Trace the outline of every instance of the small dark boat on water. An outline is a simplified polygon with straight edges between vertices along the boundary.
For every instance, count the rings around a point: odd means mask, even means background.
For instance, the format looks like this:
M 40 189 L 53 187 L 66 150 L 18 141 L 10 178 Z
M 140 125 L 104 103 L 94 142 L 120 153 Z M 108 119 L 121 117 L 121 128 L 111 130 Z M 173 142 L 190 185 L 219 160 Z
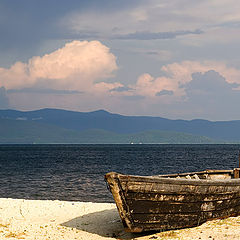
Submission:
M 197 226 L 209 220 L 219 218 L 224 218 L 232 216 L 236 216 L 240 214 L 240 180 L 239 176 L 240 168 L 236 168 L 233 170 L 209 170 L 198 172 L 152 176 L 140 176 L 124 175 L 113 172 L 106 173 L 105 178 L 115 201 L 123 224 L 126 231 L 131 232 L 140 232 L 154 230 L 166 230 Z

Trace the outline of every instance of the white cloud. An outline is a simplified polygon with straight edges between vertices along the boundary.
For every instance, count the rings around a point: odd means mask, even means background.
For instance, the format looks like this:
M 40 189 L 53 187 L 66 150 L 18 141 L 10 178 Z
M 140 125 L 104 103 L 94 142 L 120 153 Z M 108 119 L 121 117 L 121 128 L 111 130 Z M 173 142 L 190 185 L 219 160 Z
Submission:
M 234 68 L 230 68 L 226 64 L 219 62 L 208 62 L 184 61 L 166 65 L 161 68 L 162 73 L 159 77 L 154 77 L 148 73 L 143 74 L 139 76 L 135 83 L 127 86 L 117 82 L 109 83 L 103 82 L 93 83 L 90 91 L 79 94 L 44 94 L 35 94 L 34 92 L 25 94 L 16 92 L 9 93 L 10 105 L 16 108 L 27 110 L 45 107 L 62 108 L 83 111 L 89 111 L 99 109 L 105 109 L 112 112 L 134 115 L 156 115 L 174 118 L 209 118 L 215 120 L 225 119 L 233 117 L 238 119 L 239 115 L 238 112 L 230 110 L 228 106 L 236 106 L 238 91 L 234 91 L 232 83 L 240 84 L 240 71 Z M 224 102 L 221 97 L 222 95 L 228 98 L 227 104 L 218 104 L 219 101 Z M 215 75 L 209 74 L 208 70 L 214 70 Z M 225 111 L 229 112 L 228 116 L 224 116 Z M 198 78 L 196 82 L 196 76 L 203 76 Z M 204 105 L 210 105 L 205 109 Z M 201 101 L 197 100 L 199 96 Z M 214 100 L 217 95 L 218 99 Z M 234 93 L 232 97 L 229 96 Z
M 97 41 L 73 41 L 68 43 L 63 47 L 51 53 L 40 56 L 32 57 L 27 63 L 17 62 L 8 69 L 6 68 L 0 68 L 0 87 L 2 86 L 8 89 L 16 89 L 33 87 L 46 88 L 61 90 L 95 91 L 99 85 L 95 85 L 95 81 L 112 77 L 113 73 L 117 68 L 116 62 L 116 58 L 109 50 L 106 46 Z M 105 85 L 101 86 L 101 90 L 105 87 L 107 91 L 110 86 L 107 82 Z M 116 87 L 114 84 L 113 88 Z
M 191 81 L 191 77 L 192 73 L 197 72 L 206 72 L 210 70 L 214 70 L 219 73 L 226 78 L 226 81 L 230 83 L 240 83 L 240 70 L 237 69 L 232 67 L 228 67 L 225 63 L 221 62 L 213 61 L 205 61 L 201 62 L 195 61 L 182 61 L 184 62 L 169 64 L 167 65 L 162 67 L 162 71 L 176 81 L 177 81 L 181 84 Z
M 164 77 L 160 77 L 154 78 L 149 74 L 145 73 L 139 77 L 135 85 L 131 85 L 131 87 L 136 89 L 136 90 L 135 94 L 150 97 L 155 97 L 157 93 L 163 90 L 174 91 L 172 90 L 176 91 L 177 87 L 177 83 L 176 83 L 169 78 Z
M 135 89 L 135 91 L 129 91 L 128 95 L 141 95 L 147 97 L 156 97 L 157 93 L 164 91 L 170 91 L 174 93 L 173 95 L 163 95 L 159 97 L 171 99 L 176 98 L 176 100 L 180 100 L 178 98 L 186 95 L 183 85 L 187 83 L 192 81 L 192 74 L 197 72 L 204 73 L 209 71 L 214 70 L 220 74 L 225 78 L 227 83 L 235 83 L 240 84 L 240 70 L 235 68 L 229 67 L 225 64 L 221 62 L 206 61 L 202 62 L 192 61 L 185 61 L 178 63 L 174 63 L 166 65 L 161 68 L 162 76 L 154 78 L 150 74 L 146 73 L 142 74 L 138 79 L 135 84 L 130 85 L 131 89 Z

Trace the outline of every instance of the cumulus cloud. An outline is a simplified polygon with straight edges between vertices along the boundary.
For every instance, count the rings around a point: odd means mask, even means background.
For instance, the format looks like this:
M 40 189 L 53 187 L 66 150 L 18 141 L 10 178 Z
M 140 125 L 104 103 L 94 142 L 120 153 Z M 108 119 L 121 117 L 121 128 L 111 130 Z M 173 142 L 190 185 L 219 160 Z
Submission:
M 125 92 L 119 92 L 122 96 L 122 101 L 117 102 L 120 107 L 118 112 L 123 110 L 129 114 L 141 114 L 154 115 L 158 114 L 166 117 L 191 119 L 194 118 L 205 118 L 214 120 L 239 119 L 240 115 L 236 108 L 236 103 L 240 102 L 240 90 L 238 89 L 240 85 L 238 78 L 236 76 L 240 73 L 236 69 L 230 68 L 221 63 L 204 64 L 199 62 L 183 62 L 181 63 L 176 63 L 164 66 L 162 70 L 165 70 L 160 77 L 154 77 L 149 74 L 144 74 L 140 76 L 134 85 L 131 85 L 131 92 L 126 87 Z M 222 70 L 219 72 L 214 69 Z M 224 75 L 228 76 L 227 79 Z
M 25 84 L 24 80 L 18 89 L 16 84 L 13 89 L 6 90 L 9 93 L 11 106 L 21 109 L 34 109 L 44 107 L 64 108 L 83 111 L 87 111 L 94 110 L 99 108 L 114 112 L 126 114 L 132 114 L 161 115 L 169 117 L 187 118 L 204 117 L 215 119 L 223 119 L 223 110 L 229 113 L 228 115 L 235 116 L 235 111 L 230 111 L 233 105 L 240 101 L 239 93 L 240 79 L 240 70 L 228 66 L 221 62 L 207 62 L 189 61 L 177 62 L 165 65 L 161 67 L 161 74 L 157 77 L 147 73 L 141 74 L 133 84 L 125 84 L 118 82 L 106 82 L 99 80 L 101 76 L 110 77 L 113 70 L 107 71 L 107 75 L 104 71 L 95 71 L 102 74 L 92 76 L 86 74 L 86 78 L 80 80 L 80 85 L 74 85 L 64 90 L 62 84 L 58 84 L 58 80 L 71 83 L 73 80 L 78 81 L 81 71 L 72 70 L 73 75 L 63 71 L 63 74 L 51 72 L 49 68 L 33 72 L 38 76 L 43 77 L 32 77 L 29 65 L 29 61 L 24 69 L 28 69 L 27 73 L 30 80 L 36 81 L 29 87 L 21 87 Z M 54 83 L 55 88 L 44 89 L 40 87 L 44 80 Z M 20 66 L 16 72 L 24 72 Z M 224 101 L 225 97 L 228 101 Z
M 223 77 L 225 77 L 227 82 L 232 83 L 240 83 L 240 70 L 237 69 L 232 67 L 228 67 L 225 63 L 221 62 L 213 61 L 206 61 L 202 62 L 194 61 L 182 61 L 184 62 L 170 64 L 163 66 L 161 70 L 166 74 L 169 78 L 174 79 L 180 83 L 181 84 L 183 84 L 192 80 L 192 73 L 197 72 L 206 72 L 210 70 L 215 70 L 215 71 L 220 73 Z
M 164 90 L 164 91 L 175 92 L 178 88 L 178 83 L 173 79 L 163 76 L 162 76 L 155 78 L 150 75 L 150 74 L 147 73 L 140 75 L 135 85 L 131 85 L 132 88 L 135 89 L 135 94 L 144 96 L 149 97 L 153 97 L 157 96 L 158 93 Z
M 192 74 L 197 73 L 204 73 L 213 70 L 217 72 L 223 76 L 228 84 L 230 84 L 233 89 L 239 89 L 240 79 L 240 70 L 232 67 L 229 67 L 225 64 L 220 62 L 208 61 L 203 62 L 191 61 L 185 61 L 178 63 L 174 63 L 162 66 L 161 70 L 162 74 L 158 77 L 154 77 L 147 73 L 141 74 L 135 84 L 128 85 L 136 91 L 129 92 L 133 95 L 140 95 L 148 97 L 154 97 L 158 96 L 162 97 L 171 96 L 179 99 L 180 98 L 187 95 L 185 89 L 187 85 L 186 84 L 192 81 Z M 211 83 L 206 82 L 206 86 Z
M 183 87 L 186 89 L 186 92 L 189 96 L 189 94 L 195 92 L 195 96 L 197 94 L 202 95 L 207 94 L 216 95 L 226 93 L 231 93 L 235 91 L 234 88 L 238 87 L 240 84 L 227 82 L 226 79 L 217 72 L 213 70 L 211 70 L 204 73 L 197 72 L 192 74 L 192 80 L 181 87 Z
M 107 47 L 98 41 L 73 41 L 68 43 L 63 47 L 51 53 L 40 56 L 31 57 L 27 63 L 17 62 L 9 68 L 0 68 L 0 85 L 8 89 L 35 88 L 48 88 L 58 90 L 94 91 L 106 89 L 112 88 L 120 86 L 119 84 L 111 84 L 105 83 L 99 84 L 95 84 L 95 81 L 108 78 L 113 76 L 113 71 L 117 70 L 116 57 L 111 53 Z
M 185 90 L 186 94 L 186 105 L 190 109 L 196 109 L 193 111 L 198 111 L 199 116 L 203 117 L 206 116 L 210 117 L 213 119 L 220 119 L 224 116 L 234 116 L 237 118 L 238 113 L 236 110 L 236 103 L 240 102 L 240 91 L 235 89 L 237 84 L 229 83 L 222 75 L 215 71 L 213 70 L 203 73 L 196 73 L 192 74 L 192 80 L 184 85 Z

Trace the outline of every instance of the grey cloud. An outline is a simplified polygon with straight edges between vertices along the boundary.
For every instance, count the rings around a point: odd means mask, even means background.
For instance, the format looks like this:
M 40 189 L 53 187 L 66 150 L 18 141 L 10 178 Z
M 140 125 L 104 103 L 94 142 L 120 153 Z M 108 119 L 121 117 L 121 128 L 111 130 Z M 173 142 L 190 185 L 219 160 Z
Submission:
M 195 119 L 197 118 L 213 120 L 228 120 L 239 119 L 240 115 L 238 106 L 240 101 L 240 90 L 235 89 L 240 84 L 232 84 L 226 81 L 226 79 L 217 72 L 213 70 L 207 72 L 203 73 L 196 73 L 192 74 L 192 80 L 186 84 L 181 86 L 185 91 L 186 95 L 183 99 L 178 98 L 176 102 L 168 104 L 163 103 L 160 98 L 157 104 L 151 105 L 151 109 L 155 110 L 160 109 L 163 114 L 165 112 L 167 117 L 174 118 Z
M 56 0 L 48 1 L 50 0 L 33 1 L 25 0 L 17 1 L 1 0 L 0 9 L 0 33 L 1 31 L 0 48 L 3 51 L 14 49 L 19 52 L 24 47 L 24 51 L 28 51 L 29 48 L 34 49 L 42 42 L 49 39 L 62 39 L 74 37 L 68 30 L 59 25 L 59 22 L 62 17 L 74 11 L 85 12 L 90 10 L 104 13 L 109 11 L 113 12 L 122 9 L 130 9 L 141 4 L 142 0 L 135 0 L 129 1 L 125 0 L 121 1 L 113 0 L 101 0 L 103 1 L 95 0 L 69 0 L 71 1 Z M 83 33 L 78 36 L 86 39 L 89 36 L 93 37 L 97 35 L 93 33 L 91 34 Z
M 121 30 L 121 28 L 117 27 L 113 27 L 112 30 L 112 32 L 117 32 Z
M 134 95 L 130 96 L 123 96 L 124 99 L 129 100 L 135 101 L 144 99 L 145 97 L 141 95 Z
M 6 91 L 9 93 L 28 93 L 45 94 L 81 94 L 84 93 L 80 91 L 62 90 L 48 89 L 44 89 L 28 88 L 24 88 L 22 89 L 11 89 Z
M 1 87 L 0 90 L 0 109 L 5 109 L 9 107 L 9 102 L 8 97 L 6 91 L 4 87 Z
M 97 39 L 101 38 L 101 34 L 99 32 L 95 31 L 78 31 L 78 33 L 67 32 L 66 30 L 65 34 L 64 34 L 67 39 L 87 39 L 85 40 L 93 39 Z M 62 37 L 64 37 L 63 35 L 62 33 Z
M 184 85 L 181 86 L 185 88 L 187 94 L 192 94 L 190 93 L 197 92 L 207 94 L 207 93 L 216 95 L 226 93 L 234 92 L 234 88 L 238 87 L 240 84 L 234 83 L 228 83 L 224 77 L 222 76 L 217 72 L 213 70 L 203 73 L 193 73 L 192 76 L 192 81 Z
M 173 95 L 174 93 L 174 92 L 170 90 L 165 90 L 165 89 L 161 91 L 156 93 L 155 95 L 158 96 L 169 95 Z
M 186 94 L 186 101 L 181 103 L 182 108 L 192 109 L 192 112 L 199 113 L 201 117 L 205 117 L 213 119 L 220 119 L 227 116 L 235 116 L 239 115 L 237 108 L 237 105 L 240 101 L 240 91 L 235 89 L 240 84 L 232 84 L 227 82 L 226 79 L 217 72 L 213 70 L 203 73 L 196 73 L 192 74 L 192 81 L 184 85 L 185 90 Z
M 166 32 L 154 32 L 144 31 L 126 34 L 124 35 L 117 35 L 113 37 L 116 39 L 121 39 L 126 40 L 130 39 L 137 40 L 148 40 L 167 39 L 172 39 L 178 37 L 176 36 L 180 36 L 192 34 L 201 34 L 204 32 L 198 29 L 197 30 L 191 31 L 184 31 Z
M 119 87 L 109 90 L 112 92 L 113 91 L 118 92 L 122 92 L 134 90 L 132 88 L 126 87 L 122 86 L 124 87 Z
M 159 52 L 155 51 L 147 51 L 146 54 L 149 55 L 159 55 Z
M 219 27 L 234 28 L 239 28 L 240 26 L 240 21 L 227 21 L 219 24 L 216 24 L 209 27 Z

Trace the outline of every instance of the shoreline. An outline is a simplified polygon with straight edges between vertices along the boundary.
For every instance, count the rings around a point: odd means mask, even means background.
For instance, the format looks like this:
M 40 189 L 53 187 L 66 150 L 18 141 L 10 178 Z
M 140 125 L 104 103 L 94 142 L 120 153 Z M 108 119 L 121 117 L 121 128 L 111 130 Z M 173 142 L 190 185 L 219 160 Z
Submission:
M 76 239 L 89 240 L 116 239 L 134 239 L 138 240 L 159 239 L 213 239 L 217 240 L 226 239 L 239 239 L 240 231 L 240 217 L 232 217 L 220 220 L 209 221 L 197 227 L 171 231 L 167 231 L 159 233 L 149 233 L 133 234 L 125 232 L 116 208 L 115 203 L 104 203 L 82 202 L 51 200 L 32 200 L 5 198 L 0 198 L 0 240 L 11 239 L 60 240 L 72 240 Z

